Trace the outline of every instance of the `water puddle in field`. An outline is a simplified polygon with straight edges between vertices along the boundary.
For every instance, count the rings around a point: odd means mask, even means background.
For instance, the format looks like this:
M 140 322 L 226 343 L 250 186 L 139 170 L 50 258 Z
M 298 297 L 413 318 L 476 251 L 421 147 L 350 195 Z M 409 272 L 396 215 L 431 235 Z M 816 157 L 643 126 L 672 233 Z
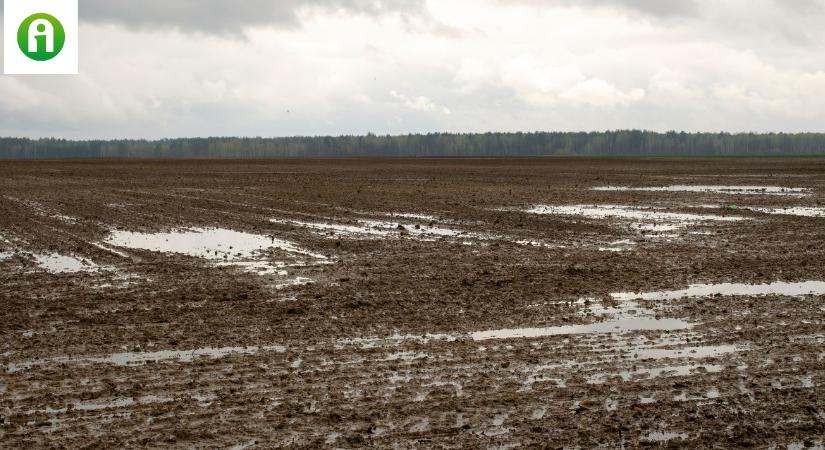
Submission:
M 626 318 L 581 325 L 572 325 L 538 328 L 505 329 L 472 333 L 471 338 L 476 341 L 517 338 L 533 338 L 564 335 L 611 333 L 622 333 L 634 331 L 651 331 L 655 330 L 664 331 L 684 330 L 690 328 L 691 324 L 678 319 L 660 319 L 639 317 L 641 318 Z
M 798 207 L 776 208 L 746 207 L 746 209 L 766 214 L 775 215 L 780 215 L 804 217 L 825 218 L 825 208 L 817 207 Z
M 690 436 L 686 433 L 666 432 L 658 431 L 654 431 L 656 432 L 651 432 L 642 437 L 641 440 L 647 442 L 661 443 L 666 442 L 673 440 L 686 440 Z
M 118 366 L 137 366 L 152 363 L 171 361 L 185 363 L 192 362 L 200 358 L 219 359 L 233 355 L 249 355 L 261 352 L 272 352 L 283 353 L 287 349 L 282 346 L 249 346 L 247 347 L 233 347 L 213 348 L 209 347 L 190 350 L 168 350 L 152 352 L 132 352 L 116 353 L 105 356 L 96 357 L 90 356 L 71 356 L 38 359 L 9 364 L 8 369 L 10 373 L 29 369 L 38 366 L 54 364 L 80 364 L 84 365 L 95 364 L 104 364 Z
M 702 339 L 701 334 L 692 332 L 693 324 L 680 319 L 663 317 L 662 306 L 657 304 L 646 306 L 642 301 L 662 301 L 704 297 L 737 295 L 752 296 L 782 295 L 787 296 L 825 295 L 825 282 L 819 281 L 795 282 L 778 282 L 758 285 L 739 283 L 729 283 L 694 285 L 682 290 L 641 293 L 615 293 L 603 301 L 592 298 L 584 298 L 576 302 L 580 316 L 598 320 L 593 323 L 536 328 L 516 328 L 476 332 L 469 335 L 475 341 L 514 339 L 526 339 L 564 335 L 582 335 L 577 340 L 590 339 L 586 336 L 613 336 L 598 342 L 594 348 L 607 349 L 614 355 L 636 362 L 669 359 L 681 359 L 692 360 L 718 358 L 749 349 L 747 345 L 730 345 L 696 346 Z M 690 364 L 664 367 L 644 368 L 615 373 L 601 373 L 590 377 L 589 383 L 600 384 L 617 377 L 625 381 L 670 376 L 688 376 L 698 372 L 709 373 L 722 370 L 722 366 L 712 365 L 697 366 L 695 362 Z M 650 345 L 649 338 L 639 335 L 641 342 L 632 342 L 621 336 L 636 331 L 658 331 L 670 337 L 670 342 L 663 340 L 658 344 Z M 809 385 L 812 380 L 803 380 L 802 384 Z M 693 347 L 684 347 L 691 342 Z M 714 398 L 709 394 L 706 398 Z
M 599 220 L 608 219 L 618 219 L 628 221 L 631 229 L 644 234 L 658 234 L 662 237 L 678 237 L 678 233 L 674 233 L 689 227 L 715 222 L 733 222 L 747 220 L 741 217 L 737 217 L 703 214 L 679 213 L 669 212 L 660 208 L 642 208 L 618 205 L 571 205 L 561 206 L 539 205 L 527 210 L 528 213 L 544 215 L 576 216 Z
M 352 239 L 375 238 L 417 238 L 423 240 L 436 240 L 442 238 L 493 239 L 493 237 L 450 228 L 436 226 L 424 225 L 417 223 L 371 220 L 358 220 L 351 224 L 341 224 L 297 221 L 280 219 L 271 219 L 271 223 L 299 226 L 315 231 L 324 236 L 331 238 L 348 238 Z
M 569 325 L 535 328 L 521 328 L 494 330 L 471 333 L 471 339 L 478 341 L 518 338 L 533 338 L 566 335 L 621 334 L 638 331 L 670 331 L 689 330 L 693 325 L 680 319 L 658 317 L 657 311 L 639 304 L 631 299 L 624 301 L 615 301 L 611 304 L 606 305 L 597 299 L 589 298 L 582 298 L 575 303 L 579 308 L 580 315 L 584 317 L 595 317 L 603 319 L 597 322 L 578 325 Z
M 701 193 L 712 193 L 736 195 L 780 195 L 799 196 L 808 194 L 809 190 L 804 188 L 795 188 L 771 186 L 757 186 L 735 185 L 730 186 L 722 185 L 674 185 L 672 186 L 644 187 L 609 186 L 592 188 L 595 191 L 644 192 L 678 192 Z
M 110 267 L 102 267 L 87 259 L 79 257 L 64 255 L 56 253 L 42 254 L 35 254 L 27 252 L 22 252 L 15 248 L 11 243 L 0 236 L 0 261 L 9 259 L 15 256 L 19 256 L 33 263 L 36 267 L 35 271 L 40 270 L 55 274 L 87 273 L 108 271 L 114 269 Z
M 214 265 L 221 267 L 237 267 L 242 269 L 247 272 L 260 274 L 261 275 L 272 275 L 287 276 L 289 271 L 285 270 L 289 265 L 281 261 L 229 261 L 227 262 L 219 262 Z
M 78 224 L 80 221 L 80 219 L 73 217 L 65 215 L 60 214 L 56 214 L 51 216 L 50 217 L 71 225 Z
M 578 302 L 581 313 L 587 317 L 592 316 L 602 317 L 603 321 L 579 325 L 570 325 L 536 328 L 517 328 L 475 332 L 470 335 L 472 339 L 478 341 L 520 338 L 534 338 L 565 335 L 600 334 L 620 334 L 637 331 L 670 331 L 689 330 L 693 325 L 680 319 L 658 317 L 656 307 L 649 308 L 639 304 L 636 300 L 655 301 L 674 300 L 684 298 L 720 295 L 777 295 L 796 296 L 825 294 L 825 282 L 811 281 L 810 282 L 792 283 L 779 282 L 761 285 L 727 283 L 723 284 L 695 285 L 683 290 L 642 293 L 615 293 L 610 296 L 615 304 L 606 306 L 596 299 L 582 299 Z M 728 348 L 710 348 L 708 352 L 715 352 L 732 350 Z M 658 350 L 663 353 L 669 350 Z M 651 352 L 651 358 L 656 356 Z
M 448 239 L 460 242 L 465 245 L 472 245 L 478 241 L 500 240 L 527 247 L 554 248 L 564 248 L 564 245 L 538 240 L 523 239 L 487 233 L 473 232 L 434 224 L 435 217 L 431 216 L 414 214 L 386 214 L 386 216 L 396 218 L 419 219 L 424 222 L 369 220 L 355 220 L 348 223 L 316 222 L 309 222 L 285 219 L 269 219 L 273 223 L 301 227 L 312 231 L 328 239 L 353 239 L 357 240 L 380 239 L 411 239 L 428 242 L 433 242 Z M 611 244 L 609 251 L 623 251 L 631 246 L 623 241 L 619 241 Z
M 37 254 L 32 256 L 35 263 L 39 268 L 55 274 L 89 272 L 97 272 L 103 269 L 101 267 L 87 260 L 74 257 L 57 254 L 51 254 L 45 255 Z
M 254 258 L 271 249 L 276 249 L 299 255 L 326 260 L 325 256 L 313 253 L 301 248 L 294 243 L 270 237 L 226 229 L 212 228 L 196 228 L 163 233 L 146 233 L 123 231 L 113 231 L 105 241 L 107 245 L 166 253 L 176 253 L 195 257 L 228 261 L 241 261 Z
M 33 414 L 42 413 L 50 415 L 65 414 L 71 411 L 78 411 L 85 412 L 124 408 L 136 406 L 170 402 L 175 401 L 175 398 L 166 396 L 158 396 L 151 395 L 135 398 L 123 398 L 106 401 L 85 401 L 72 404 L 71 407 L 57 408 L 48 408 L 41 410 L 37 410 L 27 411 L 26 414 Z
M 599 251 L 604 252 L 622 252 L 631 250 L 636 244 L 634 241 L 628 239 L 624 240 L 620 240 L 609 243 L 607 246 L 601 247 L 600 246 Z
M 125 231 L 112 231 L 104 242 L 107 246 L 146 250 L 162 253 L 174 253 L 208 260 L 218 267 L 236 267 L 251 273 L 284 277 L 288 275 L 286 268 L 306 265 L 307 261 L 298 261 L 293 265 L 273 258 L 284 256 L 278 252 L 285 252 L 297 259 L 309 258 L 314 263 L 326 262 L 326 256 L 308 251 L 294 243 L 273 237 L 217 228 L 195 228 L 161 233 L 145 233 Z M 305 284 L 305 279 L 287 280 L 283 286 Z
M 644 293 L 624 293 L 612 294 L 613 298 L 620 301 L 640 300 L 657 301 L 676 300 L 684 298 L 689 298 L 719 296 L 762 296 L 773 295 L 790 296 L 825 295 L 825 282 L 821 281 L 791 282 L 778 282 L 766 284 L 723 283 L 717 284 L 702 284 L 692 285 L 686 289 L 681 290 L 663 291 Z
M 309 278 L 301 277 L 296 277 L 296 278 L 288 280 L 284 282 L 274 284 L 274 288 L 277 290 L 285 289 L 290 287 L 311 285 L 310 284 L 315 284 L 315 280 Z
M 531 247 L 543 248 L 554 249 L 562 249 L 567 247 L 564 245 L 539 240 L 519 239 L 515 239 L 510 242 L 520 246 Z
M 440 341 L 453 342 L 458 340 L 459 336 L 448 334 L 430 334 L 414 335 L 412 334 L 404 335 L 396 333 L 387 337 L 360 337 L 339 339 L 334 348 L 341 349 L 347 346 L 354 346 L 363 349 L 367 349 L 391 346 L 397 346 L 405 342 L 414 342 L 426 344 L 432 341 Z
M 557 387 L 564 388 L 566 374 L 591 372 L 585 376 L 587 384 L 600 385 L 615 381 L 626 382 L 648 381 L 656 378 L 687 377 L 724 371 L 724 364 L 706 360 L 722 358 L 729 360 L 737 357 L 737 353 L 749 350 L 748 345 L 715 345 L 695 346 L 697 342 L 703 339 L 701 334 L 690 331 L 664 332 L 655 338 L 648 333 L 631 336 L 627 335 L 588 335 L 572 337 L 557 344 L 560 351 L 578 350 L 573 352 L 574 359 L 553 364 L 528 366 L 521 370 L 528 375 L 523 382 L 527 391 L 536 383 L 556 382 Z M 533 347 L 545 349 L 552 353 L 556 343 L 550 348 L 534 344 Z M 616 368 L 611 370 L 606 367 Z
M 792 443 L 785 446 L 775 445 L 769 448 L 772 450 L 776 450 L 784 448 L 788 450 L 825 450 L 825 445 L 821 439 L 816 441 L 812 441 L 808 443 L 798 442 Z
M 5 239 L 1 234 L 0 237 L 0 261 L 7 259 L 12 258 L 15 254 L 14 248 L 10 242 Z
M 813 380 L 813 376 L 812 375 L 808 375 L 806 376 L 800 377 L 799 381 L 802 388 L 807 389 L 815 388 L 817 386 L 816 385 Z
M 715 346 L 687 347 L 678 349 L 648 348 L 640 348 L 632 349 L 630 357 L 636 360 L 650 360 L 673 359 L 697 359 L 716 358 L 734 353 L 748 347 L 739 347 L 732 345 L 719 345 Z
M 725 368 L 721 365 L 707 364 L 687 364 L 685 365 L 678 365 L 661 367 L 643 368 L 612 373 L 599 373 L 592 375 L 587 378 L 587 383 L 595 385 L 605 384 L 615 379 L 620 379 L 624 382 L 641 381 L 665 377 L 685 377 L 701 373 L 719 373 Z
M 431 215 L 412 213 L 391 213 L 387 214 L 388 217 L 397 218 L 410 219 L 426 221 L 431 222 L 436 220 L 436 217 Z
M 825 282 L 812 281 L 795 283 L 779 282 L 760 285 L 729 283 L 723 284 L 695 285 L 683 290 L 643 293 L 615 293 L 604 299 L 582 298 L 570 306 L 577 306 L 579 316 L 596 322 L 580 325 L 566 325 L 542 328 L 517 328 L 477 332 L 469 335 L 475 341 L 487 341 L 513 339 L 528 339 L 564 335 L 576 336 L 561 341 L 561 348 L 569 349 L 571 345 L 580 348 L 584 359 L 578 357 L 562 364 L 529 367 L 523 389 L 530 390 L 535 383 L 558 378 L 559 369 L 581 371 L 588 367 L 596 369 L 585 378 L 588 384 L 599 385 L 614 382 L 639 382 L 659 378 L 700 376 L 725 371 L 725 366 L 719 360 L 738 359 L 740 353 L 750 351 L 750 346 L 746 344 L 700 345 L 704 338 L 702 333 L 693 329 L 694 324 L 677 318 L 667 318 L 666 304 L 658 301 L 718 295 L 777 295 L 800 296 L 825 293 Z M 674 397 L 674 401 L 702 400 L 712 401 L 721 397 L 717 388 L 709 388 L 702 396 L 694 398 L 683 393 Z M 802 377 L 795 381 L 803 387 L 815 386 L 814 379 Z M 598 370 L 605 365 L 618 366 L 616 370 Z M 534 345 L 547 345 L 537 341 Z M 651 332 L 659 332 L 655 337 Z

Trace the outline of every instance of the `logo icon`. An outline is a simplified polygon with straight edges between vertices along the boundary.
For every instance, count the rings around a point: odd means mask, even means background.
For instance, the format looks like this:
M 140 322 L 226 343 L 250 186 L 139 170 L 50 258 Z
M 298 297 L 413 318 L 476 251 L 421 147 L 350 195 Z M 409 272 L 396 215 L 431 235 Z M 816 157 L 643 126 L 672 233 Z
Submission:
M 45 13 L 38 13 L 30 16 L 23 21 L 18 30 L 17 39 L 20 50 L 29 58 L 36 61 L 47 61 L 58 55 L 64 47 L 66 37 L 64 29 L 60 21 L 53 16 Z
M 78 73 L 79 48 L 78 0 L 3 0 L 3 73 L 10 75 L 25 75 L 29 74 L 60 75 Z

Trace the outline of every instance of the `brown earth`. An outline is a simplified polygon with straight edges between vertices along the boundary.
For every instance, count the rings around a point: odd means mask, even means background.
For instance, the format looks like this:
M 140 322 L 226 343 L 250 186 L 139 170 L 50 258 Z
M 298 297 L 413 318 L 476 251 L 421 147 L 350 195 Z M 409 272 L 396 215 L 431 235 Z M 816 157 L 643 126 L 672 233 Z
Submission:
M 805 447 L 823 446 L 825 429 L 825 296 L 720 296 L 639 303 L 663 317 L 690 322 L 691 328 L 473 341 L 471 332 L 594 323 L 605 318 L 583 314 L 580 298 L 611 304 L 609 293 L 682 289 L 697 283 L 759 283 L 825 281 L 825 218 L 761 214 L 742 207 L 825 206 L 825 159 L 552 159 L 268 160 L 137 160 L 0 162 L 0 252 L 11 253 L 0 264 L 0 448 L 322 447 L 474 448 Z M 271 278 L 183 255 L 96 246 L 111 230 L 166 231 L 186 227 L 219 227 L 280 238 L 329 257 L 329 263 L 288 268 L 291 275 L 313 279 L 314 284 L 275 289 Z M 742 222 L 702 222 L 670 238 L 645 235 L 620 220 L 526 213 L 525 208 L 538 205 L 607 204 L 666 208 L 670 212 L 742 217 Z M 436 225 L 468 231 L 466 236 L 424 240 L 402 231 L 384 238 L 327 235 L 271 219 L 348 224 L 360 219 L 388 220 L 387 213 L 414 213 L 435 219 L 403 219 L 406 227 Z M 593 191 L 598 186 L 662 186 L 675 184 L 780 186 L 811 189 L 805 196 Z M 54 274 L 35 267 L 32 254 L 73 255 L 116 270 Z M 122 365 L 100 359 L 128 351 L 158 360 Z M 599 251 L 620 239 L 633 243 L 622 252 Z M 228 349 L 214 358 L 191 353 L 204 348 Z

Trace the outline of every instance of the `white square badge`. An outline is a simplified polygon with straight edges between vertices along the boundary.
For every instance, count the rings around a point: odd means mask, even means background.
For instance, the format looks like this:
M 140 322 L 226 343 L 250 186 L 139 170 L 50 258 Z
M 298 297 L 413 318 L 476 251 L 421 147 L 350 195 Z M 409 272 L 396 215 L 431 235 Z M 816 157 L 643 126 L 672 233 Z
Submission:
M 78 0 L 4 0 L 4 74 L 78 74 Z

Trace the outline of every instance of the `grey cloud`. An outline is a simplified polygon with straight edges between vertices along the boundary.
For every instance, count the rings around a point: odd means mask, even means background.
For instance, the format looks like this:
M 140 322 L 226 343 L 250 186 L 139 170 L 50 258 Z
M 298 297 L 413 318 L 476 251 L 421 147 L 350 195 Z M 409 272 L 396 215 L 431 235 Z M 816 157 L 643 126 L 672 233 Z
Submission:
M 562 5 L 566 6 L 587 7 L 598 7 L 618 9 L 632 12 L 648 14 L 654 16 L 666 18 L 671 17 L 697 15 L 700 11 L 699 5 L 697 0 L 515 0 L 523 4 L 528 3 L 537 6 L 545 6 L 550 7 Z M 501 5 L 513 4 L 514 0 L 498 0 Z
M 825 9 L 822 0 L 773 0 L 777 5 L 785 9 L 804 14 L 813 14 L 822 13 Z
M 80 15 L 82 20 L 92 22 L 114 23 L 133 28 L 170 28 L 197 32 L 217 34 L 241 34 L 244 28 L 251 26 L 268 26 L 295 27 L 299 26 L 298 12 L 305 8 L 317 8 L 354 14 L 380 15 L 390 13 L 400 13 L 408 15 L 421 15 L 427 9 L 423 0 L 396 0 L 390 1 L 370 0 L 175 0 L 80 0 Z
M 637 11 L 663 17 L 693 15 L 699 11 L 698 5 L 695 0 L 583 0 L 570 3 L 579 5 L 588 4 L 596 6 L 615 7 Z

